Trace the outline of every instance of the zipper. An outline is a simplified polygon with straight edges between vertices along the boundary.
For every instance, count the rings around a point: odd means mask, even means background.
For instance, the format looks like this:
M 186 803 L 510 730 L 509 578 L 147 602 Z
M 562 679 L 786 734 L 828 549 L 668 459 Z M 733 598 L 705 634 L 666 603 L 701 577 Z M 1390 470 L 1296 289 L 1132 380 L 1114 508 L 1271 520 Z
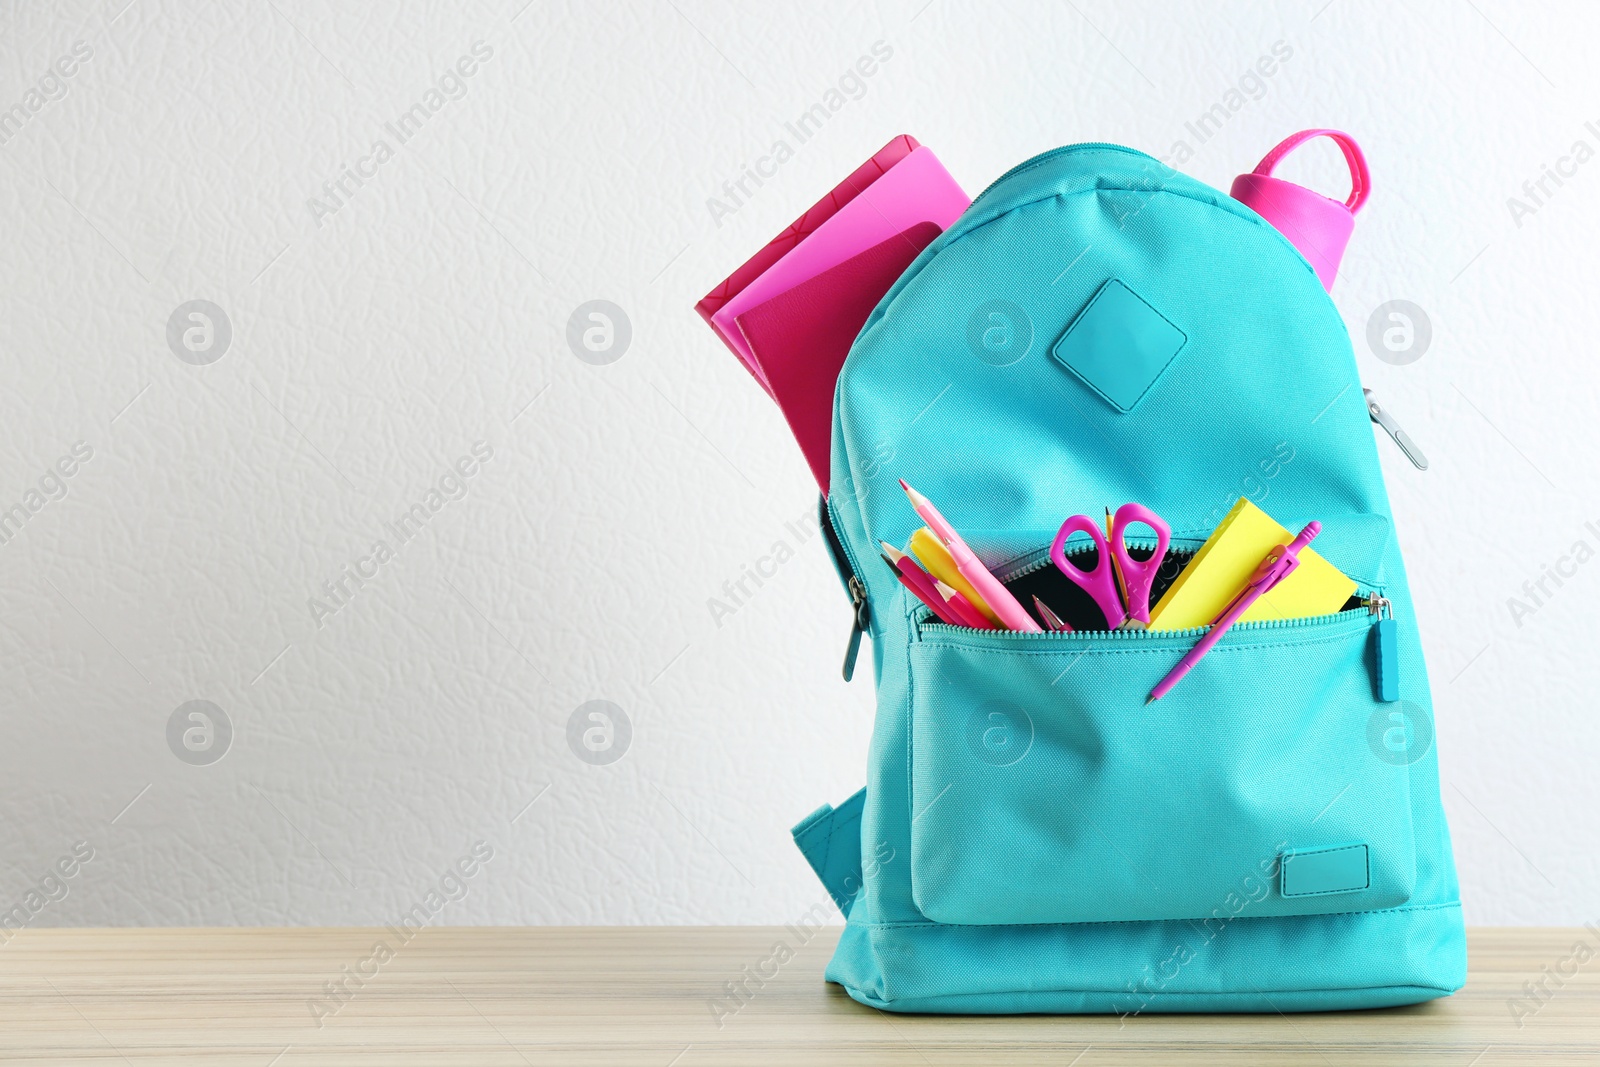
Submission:
M 1077 642 L 1096 641 L 1188 641 L 1203 635 L 1210 629 L 1209 625 L 1173 630 L 1122 629 L 1116 630 L 1076 630 L 1068 632 L 986 631 L 954 626 L 936 621 L 921 621 L 935 619 L 930 613 L 919 617 L 918 629 L 923 633 L 954 634 L 977 637 L 985 641 L 1010 640 Z M 1227 632 L 1255 632 L 1309 628 L 1340 621 L 1348 622 L 1369 616 L 1370 611 L 1365 601 L 1361 607 L 1345 609 L 1335 613 L 1303 618 L 1259 620 L 1234 624 Z
M 852 574 L 848 580 L 847 586 L 851 596 L 853 611 L 853 622 L 843 664 L 842 673 L 844 681 L 848 682 L 852 680 L 863 634 L 867 631 L 870 625 L 870 610 L 864 585 L 859 578 Z
M 870 630 L 871 613 L 865 584 L 857 575 L 848 550 L 834 524 L 831 504 L 824 498 L 819 498 L 819 523 L 824 533 L 831 557 L 850 597 L 852 610 L 852 625 L 842 668 L 843 679 L 847 682 L 852 680 L 863 634 Z
M 1370 420 L 1385 431 L 1417 469 L 1427 471 L 1428 461 L 1425 455 L 1410 436 L 1377 401 L 1371 389 L 1363 389 Z
M 1045 547 L 1026 554 L 991 570 L 1003 585 L 1054 564 L 1049 559 L 1049 548 Z M 1176 553 L 1192 556 L 1203 546 L 1205 539 L 1173 537 L 1169 541 L 1169 553 Z M 1155 538 L 1145 538 L 1136 535 L 1125 537 L 1125 544 L 1130 548 L 1154 550 L 1158 543 Z M 1085 548 L 1065 552 L 1068 557 L 1087 555 L 1089 551 Z
M 989 184 L 972 202 L 967 210 L 969 212 L 998 186 L 1010 178 L 1065 154 L 1081 150 L 1108 150 L 1148 159 L 1154 158 L 1143 152 L 1121 145 L 1104 142 L 1080 142 L 1045 151 L 1011 168 Z
M 980 636 L 985 639 L 1071 640 L 1158 640 L 1167 638 L 1192 639 L 1201 636 L 1210 629 L 1209 625 L 1176 630 L 1089 630 L 1028 632 L 1024 631 L 984 631 L 942 623 L 929 611 L 923 610 L 914 619 L 918 632 L 945 633 Z M 1392 602 L 1373 587 L 1361 599 L 1361 606 L 1318 616 L 1235 623 L 1229 630 L 1247 632 L 1312 626 L 1342 619 L 1348 621 L 1362 615 L 1376 615 L 1382 621 L 1393 623 Z M 1045 547 L 996 569 L 995 577 L 1005 585 L 1053 564 Z M 1204 542 L 1197 538 L 1171 538 L 1168 551 L 1177 550 L 1192 555 Z M 1155 539 L 1128 538 L 1126 542 L 1132 548 L 1155 548 Z M 1068 556 L 1087 555 L 1083 552 L 1069 552 Z

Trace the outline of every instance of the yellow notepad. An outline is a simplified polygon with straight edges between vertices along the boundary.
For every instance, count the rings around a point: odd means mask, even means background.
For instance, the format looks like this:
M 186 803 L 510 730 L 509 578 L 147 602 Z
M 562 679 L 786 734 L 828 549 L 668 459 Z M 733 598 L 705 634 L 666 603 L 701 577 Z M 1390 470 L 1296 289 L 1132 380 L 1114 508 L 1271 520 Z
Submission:
M 1271 549 L 1292 540 L 1292 534 L 1244 497 L 1240 499 L 1152 610 L 1149 630 L 1172 630 L 1209 625 L 1237 595 Z M 1299 566 L 1251 606 L 1239 620 L 1243 622 L 1311 617 L 1339 612 L 1357 588 L 1355 583 L 1309 547 L 1299 553 Z

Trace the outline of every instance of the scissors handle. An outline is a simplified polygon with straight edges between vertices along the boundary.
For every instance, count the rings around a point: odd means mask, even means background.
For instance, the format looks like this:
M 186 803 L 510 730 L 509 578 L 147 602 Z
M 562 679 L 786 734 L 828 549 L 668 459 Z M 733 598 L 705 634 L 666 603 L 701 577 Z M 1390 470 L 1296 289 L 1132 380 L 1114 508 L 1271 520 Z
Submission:
M 1118 590 L 1110 556 L 1111 550 L 1099 524 L 1087 515 L 1070 516 L 1061 526 L 1051 546 L 1050 557 L 1055 566 L 1068 578 L 1090 595 L 1106 618 L 1108 629 L 1118 629 L 1128 620 Z M 1092 569 L 1086 570 L 1069 561 L 1065 551 L 1066 542 L 1074 533 L 1085 533 L 1096 547 L 1096 562 Z
M 1159 516 L 1139 503 L 1128 502 L 1118 509 L 1112 522 L 1111 548 L 1121 569 L 1127 593 L 1127 617 L 1125 625 L 1130 625 L 1135 621 L 1142 626 L 1148 626 L 1150 619 L 1150 591 L 1170 545 L 1171 527 Z M 1156 532 L 1157 544 L 1155 552 L 1146 560 L 1136 561 L 1128 554 L 1125 541 L 1126 528 L 1133 523 L 1143 523 Z

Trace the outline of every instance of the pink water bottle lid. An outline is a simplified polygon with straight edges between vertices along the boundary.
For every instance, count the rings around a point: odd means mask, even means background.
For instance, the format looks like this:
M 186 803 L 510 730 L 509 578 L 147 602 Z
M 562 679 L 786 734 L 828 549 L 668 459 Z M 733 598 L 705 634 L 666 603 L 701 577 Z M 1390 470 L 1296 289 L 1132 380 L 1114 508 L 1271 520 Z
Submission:
M 1295 133 L 1271 150 L 1252 173 L 1237 176 L 1231 190 L 1232 197 L 1254 210 L 1290 240 L 1313 267 L 1326 290 L 1331 288 L 1354 226 L 1354 216 L 1368 197 L 1370 179 L 1366 162 L 1357 144 L 1344 132 L 1328 129 L 1313 129 Z M 1338 144 L 1350 169 L 1352 189 L 1343 204 L 1299 185 L 1272 177 L 1272 171 L 1283 157 L 1304 142 L 1319 136 L 1327 136 Z

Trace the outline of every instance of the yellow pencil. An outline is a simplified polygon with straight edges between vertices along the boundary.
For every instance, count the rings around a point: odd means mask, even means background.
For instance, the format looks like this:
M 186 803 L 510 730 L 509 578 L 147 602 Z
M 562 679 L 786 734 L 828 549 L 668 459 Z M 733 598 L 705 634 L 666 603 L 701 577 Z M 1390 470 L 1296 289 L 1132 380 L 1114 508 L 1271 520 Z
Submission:
M 919 529 L 912 535 L 909 548 L 930 574 L 959 591 L 985 618 L 998 627 L 1006 628 L 1000 619 L 960 572 L 947 548 L 926 526 Z

